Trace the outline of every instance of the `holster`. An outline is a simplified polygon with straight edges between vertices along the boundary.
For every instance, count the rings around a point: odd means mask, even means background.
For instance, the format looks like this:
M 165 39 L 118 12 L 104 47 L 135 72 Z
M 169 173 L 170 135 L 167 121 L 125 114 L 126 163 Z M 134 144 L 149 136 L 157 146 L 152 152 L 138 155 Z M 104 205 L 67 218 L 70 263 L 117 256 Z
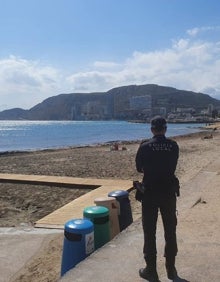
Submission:
M 133 181 L 133 187 L 136 189 L 135 198 L 137 201 L 142 202 L 144 194 L 144 190 L 145 190 L 144 184 L 138 181 Z

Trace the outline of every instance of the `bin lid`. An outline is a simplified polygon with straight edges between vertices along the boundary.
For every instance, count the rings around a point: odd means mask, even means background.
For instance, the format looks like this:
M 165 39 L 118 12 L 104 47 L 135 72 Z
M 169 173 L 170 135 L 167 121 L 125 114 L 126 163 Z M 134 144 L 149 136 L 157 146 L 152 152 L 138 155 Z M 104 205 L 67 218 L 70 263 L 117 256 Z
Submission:
M 94 202 L 95 203 L 107 203 L 105 202 L 110 203 L 111 203 L 116 201 L 115 197 L 109 197 L 105 196 L 107 197 L 100 197 L 95 199 Z
M 73 219 L 66 222 L 64 227 L 65 231 L 69 232 L 70 233 L 80 233 L 80 234 L 89 232 L 93 231 L 94 227 L 93 223 L 89 220 L 84 218 L 85 219 Z
M 101 206 L 89 206 L 91 207 L 86 207 L 83 212 L 83 215 L 88 218 L 95 218 L 104 217 L 109 215 L 109 209 L 107 207 Z
M 129 196 L 129 193 L 127 191 L 123 190 L 117 190 L 110 192 L 108 195 L 108 196 L 113 197 L 117 198 L 115 199 L 120 198 L 124 198 Z

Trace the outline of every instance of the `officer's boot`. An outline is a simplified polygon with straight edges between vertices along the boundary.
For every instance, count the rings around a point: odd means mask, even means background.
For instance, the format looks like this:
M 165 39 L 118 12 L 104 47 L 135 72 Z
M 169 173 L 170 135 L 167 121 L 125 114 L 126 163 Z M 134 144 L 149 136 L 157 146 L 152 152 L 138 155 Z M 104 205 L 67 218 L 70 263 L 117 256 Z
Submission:
M 168 279 L 173 280 L 174 280 L 178 277 L 176 268 L 175 267 L 175 256 L 173 257 L 166 257 L 166 263 L 165 263 L 167 274 Z
M 151 282 L 160 282 L 158 276 L 156 268 L 156 257 L 152 257 L 154 258 L 146 259 L 146 264 L 147 264 L 145 268 L 141 268 L 139 271 L 139 273 L 140 277 Z

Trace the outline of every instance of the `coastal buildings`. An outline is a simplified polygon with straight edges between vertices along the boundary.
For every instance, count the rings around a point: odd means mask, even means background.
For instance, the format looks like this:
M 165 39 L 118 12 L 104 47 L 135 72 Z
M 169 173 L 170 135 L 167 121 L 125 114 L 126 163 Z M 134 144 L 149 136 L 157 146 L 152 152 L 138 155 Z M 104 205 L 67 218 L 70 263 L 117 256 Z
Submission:
M 26 110 L 17 108 L 0 112 L 0 119 L 3 120 L 78 120 L 135 120 L 145 121 L 156 115 L 161 115 L 171 120 L 205 120 L 220 117 L 220 101 L 211 97 L 206 94 L 189 91 L 175 89 L 175 88 L 149 84 L 145 85 L 133 85 L 114 88 L 106 92 L 78 93 L 62 94 L 48 98 L 30 109 Z

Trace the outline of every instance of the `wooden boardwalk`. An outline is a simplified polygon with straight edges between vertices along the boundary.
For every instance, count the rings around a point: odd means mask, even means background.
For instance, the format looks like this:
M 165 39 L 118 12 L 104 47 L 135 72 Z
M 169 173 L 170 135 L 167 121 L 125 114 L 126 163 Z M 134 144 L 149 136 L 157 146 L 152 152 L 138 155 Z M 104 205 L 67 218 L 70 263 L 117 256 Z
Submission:
M 85 178 L 65 177 L 57 176 L 35 175 L 9 174 L 0 174 L 0 182 L 17 183 L 21 183 L 38 185 L 50 185 L 66 187 L 77 187 L 81 186 L 87 188 L 91 188 L 91 191 L 74 200 L 39 220 L 35 223 L 35 227 L 63 229 L 66 222 L 71 219 L 82 218 L 83 216 L 83 210 L 85 207 L 95 205 L 94 202 L 95 199 L 101 197 L 106 197 L 109 192 L 116 190 L 124 190 L 129 191 L 133 188 L 133 184 L 131 180 L 101 179 Z

